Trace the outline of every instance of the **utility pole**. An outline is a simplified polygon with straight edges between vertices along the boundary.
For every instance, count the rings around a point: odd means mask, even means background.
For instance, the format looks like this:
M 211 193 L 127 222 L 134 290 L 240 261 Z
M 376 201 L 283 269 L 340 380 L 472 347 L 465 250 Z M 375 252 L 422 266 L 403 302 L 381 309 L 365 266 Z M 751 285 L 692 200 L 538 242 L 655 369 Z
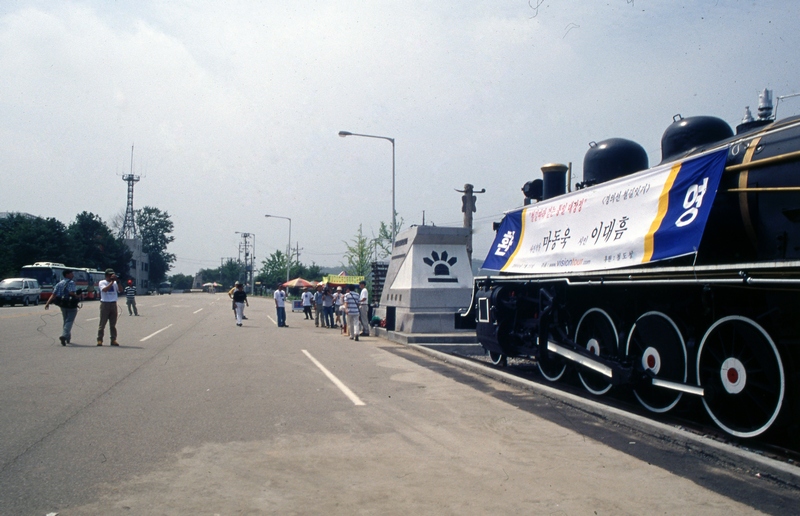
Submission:
M 464 214 L 463 227 L 470 229 L 467 242 L 467 252 L 469 261 L 471 266 L 472 260 L 472 254 L 473 250 L 472 245 L 473 219 L 473 213 L 476 212 L 476 196 L 473 194 L 485 193 L 485 189 L 478 191 L 474 191 L 474 186 L 471 184 L 464 184 L 464 190 L 455 190 L 458 192 L 463 193 L 462 198 L 462 211 Z
M 247 232 L 235 232 L 241 235 L 242 241 L 239 245 L 239 263 L 242 263 L 242 255 L 244 255 L 244 265 L 245 271 L 244 278 L 245 286 L 250 286 L 250 293 L 253 293 L 254 283 L 254 265 L 253 261 L 254 255 L 251 248 L 254 248 L 255 235 Z M 250 240 L 251 236 L 253 239 L 253 244 L 251 245 Z

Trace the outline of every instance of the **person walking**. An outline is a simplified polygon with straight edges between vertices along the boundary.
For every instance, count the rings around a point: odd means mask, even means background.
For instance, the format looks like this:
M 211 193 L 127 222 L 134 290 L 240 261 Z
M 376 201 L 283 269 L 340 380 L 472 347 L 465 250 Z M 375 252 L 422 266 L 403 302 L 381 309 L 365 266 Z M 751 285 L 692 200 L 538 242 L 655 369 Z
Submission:
M 358 341 L 361 329 L 359 321 L 360 316 L 359 307 L 359 298 L 357 294 L 351 290 L 348 284 L 345 288 L 345 300 L 350 340 Z
M 238 320 L 237 308 L 236 303 L 233 299 L 234 294 L 237 289 L 237 286 L 242 282 L 236 281 L 234 285 L 228 292 L 229 297 L 232 301 L 232 310 L 234 314 L 234 319 Z M 247 318 L 244 314 L 243 309 L 241 317 L 243 320 L 247 320 Z
M 304 315 L 306 320 L 313 320 L 312 309 L 312 300 L 313 296 L 307 287 L 301 296 Z
M 117 304 L 120 288 L 117 277 L 113 269 L 105 269 L 105 277 L 99 283 L 101 299 L 100 308 L 100 320 L 97 337 L 97 346 L 102 346 L 106 323 L 108 323 L 111 337 L 111 346 L 118 346 L 116 324 L 118 317 L 118 309 Z
M 234 303 L 236 307 L 237 323 L 238 328 L 242 326 L 243 311 L 245 305 L 249 306 L 246 293 L 242 284 L 242 283 L 237 281 L 235 286 L 235 290 L 232 297 Z
M 277 322 L 278 327 L 289 327 L 286 323 L 286 317 L 285 304 L 286 296 L 283 285 L 278 285 L 278 289 L 275 291 L 273 295 L 275 302 L 277 317 L 278 321 Z
M 361 336 L 369 336 L 369 299 L 365 281 L 361 280 L 359 284 L 360 289 L 359 300 L 360 323 L 362 328 Z
M 64 346 L 71 341 L 71 329 L 78 312 L 77 304 L 79 299 L 75 282 L 73 281 L 74 273 L 72 270 L 66 269 L 62 272 L 63 279 L 56 284 L 51 295 L 44 306 L 45 310 L 48 310 L 51 303 L 55 303 L 60 307 L 63 321 L 62 334 L 59 338 L 62 346 Z
M 136 294 L 136 288 L 132 280 L 128 280 L 127 285 L 124 290 L 126 298 L 127 308 L 130 316 L 135 314 L 135 316 L 139 316 L 135 298 Z

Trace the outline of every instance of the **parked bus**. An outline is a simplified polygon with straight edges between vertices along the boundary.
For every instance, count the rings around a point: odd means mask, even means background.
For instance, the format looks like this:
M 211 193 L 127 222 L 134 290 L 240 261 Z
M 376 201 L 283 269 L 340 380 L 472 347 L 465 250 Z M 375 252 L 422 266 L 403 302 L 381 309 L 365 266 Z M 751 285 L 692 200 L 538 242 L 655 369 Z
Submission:
M 103 271 L 96 270 L 92 269 L 84 269 L 88 275 L 89 283 L 89 288 L 87 291 L 87 299 L 100 299 L 100 293 L 99 282 L 104 279 L 105 275 Z
M 35 264 L 23 266 L 20 273 L 21 276 L 26 277 L 33 278 L 37 280 L 41 288 L 40 301 L 47 301 L 52 294 L 55 284 L 63 279 L 63 271 L 68 268 L 75 271 L 73 279 L 76 284 L 77 289 L 81 289 L 86 292 L 89 286 L 89 277 L 85 270 L 76 269 L 68 267 L 61 263 L 43 262 L 36 262 Z
M 91 300 L 100 298 L 98 283 L 105 277 L 103 272 L 92 269 L 72 267 L 68 267 L 61 263 L 45 262 L 36 262 L 35 264 L 23 266 L 21 270 L 20 275 L 24 277 L 34 278 L 38 281 L 41 288 L 40 300 L 45 301 L 51 296 L 55 284 L 63 279 L 63 270 L 68 269 L 74 272 L 73 280 L 76 284 L 76 288 L 83 293 L 83 298 Z

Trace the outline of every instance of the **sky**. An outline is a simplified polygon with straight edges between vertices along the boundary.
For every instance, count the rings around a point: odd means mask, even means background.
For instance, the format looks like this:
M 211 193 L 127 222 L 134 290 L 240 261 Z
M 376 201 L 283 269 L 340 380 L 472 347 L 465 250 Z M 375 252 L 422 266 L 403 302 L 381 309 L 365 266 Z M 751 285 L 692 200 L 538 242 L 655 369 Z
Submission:
M 154 206 L 168 213 L 175 226 L 169 250 L 178 257 L 171 273 L 191 274 L 219 266 L 221 258 L 238 257 L 240 232 L 255 234 L 256 262 L 287 248 L 289 222 L 265 214 L 291 218 L 291 239 L 303 263 L 334 267 L 346 262 L 344 254 L 360 228 L 370 238 L 392 217 L 392 145 L 388 140 L 337 136 L 342 131 L 395 138 L 395 208 L 404 225 L 462 226 L 461 192 L 467 182 L 487 192 L 477 195 L 474 237 L 475 258 L 484 258 L 493 239 L 492 223 L 523 202 L 522 184 L 541 177 L 540 166 L 551 162 L 573 163 L 573 183 L 581 180 L 584 155 L 590 142 L 619 137 L 634 140 L 647 149 L 651 166 L 660 163 L 660 137 L 675 116 L 715 115 L 736 127 L 748 105 L 755 113 L 760 90 L 770 88 L 775 96 L 799 93 L 800 3 L 795 0 L 698 0 L 690 2 L 629 0 L 234 1 L 2 1 L 0 10 L 0 211 L 25 212 L 70 223 L 80 211 L 91 211 L 108 222 L 125 211 L 128 187 L 121 177 L 132 172 L 141 178 L 135 186 L 134 207 Z M 800 97 L 779 103 L 778 117 L 800 114 Z

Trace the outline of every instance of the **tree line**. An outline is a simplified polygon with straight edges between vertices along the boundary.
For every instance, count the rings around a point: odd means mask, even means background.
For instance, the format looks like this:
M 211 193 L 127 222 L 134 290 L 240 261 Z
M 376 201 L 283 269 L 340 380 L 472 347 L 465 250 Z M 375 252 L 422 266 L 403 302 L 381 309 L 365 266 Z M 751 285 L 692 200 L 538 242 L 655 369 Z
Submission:
M 37 262 L 47 262 L 62 263 L 68 266 L 102 270 L 110 268 L 126 275 L 133 254 L 125 243 L 100 216 L 83 210 L 68 226 L 55 218 L 32 217 L 16 213 L 0 220 L 0 273 L 1 277 L 18 276 L 22 267 Z M 162 282 L 175 260 L 175 255 L 166 252 L 167 245 L 175 239 L 171 235 L 173 224 L 168 213 L 153 207 L 146 207 L 135 212 L 137 227 L 142 240 L 143 251 L 149 254 L 150 265 L 149 274 L 151 284 Z
M 350 242 L 344 241 L 347 250 L 344 255 L 345 263 L 340 264 L 347 274 L 353 276 L 370 276 L 372 262 L 386 258 L 391 252 L 391 232 L 387 223 L 381 222 L 377 237 L 369 238 L 363 233 L 362 225 L 359 225 L 358 230 Z M 301 277 L 309 281 L 320 281 L 323 276 L 320 266 L 314 263 L 307 265 L 300 262 L 295 253 L 288 254 L 277 250 L 261 263 L 261 268 L 256 271 L 254 281 L 270 289 L 287 280 L 287 265 L 289 279 Z M 245 282 L 246 274 L 245 265 L 240 261 L 230 258 L 218 267 L 199 270 L 203 283 L 218 283 L 227 288 L 237 281 Z M 174 288 L 190 288 L 190 286 L 175 286 L 178 285 L 191 285 L 191 278 L 183 275 L 176 275 L 170 278 Z M 403 224 L 402 217 L 398 224 L 398 229 Z

